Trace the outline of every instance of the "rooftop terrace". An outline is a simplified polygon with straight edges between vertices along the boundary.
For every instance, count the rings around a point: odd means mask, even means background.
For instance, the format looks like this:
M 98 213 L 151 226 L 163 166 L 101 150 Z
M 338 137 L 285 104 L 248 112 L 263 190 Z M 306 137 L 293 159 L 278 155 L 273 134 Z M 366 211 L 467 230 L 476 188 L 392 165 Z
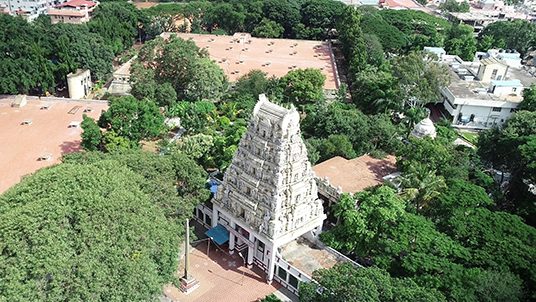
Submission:
M 332 60 L 332 53 L 328 42 L 300 40 L 254 38 L 247 34 L 236 34 L 232 36 L 177 33 L 178 37 L 186 40 L 190 39 L 194 41 L 198 47 L 207 49 L 211 58 L 223 69 L 229 80 L 233 82 L 253 69 L 259 69 L 265 72 L 270 76 L 282 77 L 293 69 L 314 68 L 319 68 L 326 77 L 324 89 L 337 89 L 337 84 L 335 66 Z M 161 37 L 168 38 L 175 33 L 162 33 Z
M 0 96 L 0 147 L 0 194 L 20 181 L 22 176 L 32 173 L 41 168 L 58 163 L 63 155 L 80 150 L 81 134 L 82 130 L 80 126 L 83 113 L 93 118 L 98 118 L 103 110 L 108 108 L 107 102 L 99 101 L 76 100 L 57 98 L 44 98 L 40 100 L 36 97 L 27 97 L 27 104 L 21 107 L 11 107 L 16 96 Z
M 394 156 L 388 156 L 383 159 L 375 159 L 368 155 L 363 156 L 350 160 L 344 158 L 339 156 L 332 158 L 314 166 L 313 169 L 318 178 L 327 178 L 331 186 L 336 188 L 340 186 L 344 193 L 352 193 L 359 192 L 367 188 L 384 183 L 382 178 L 396 171 L 396 160 Z
M 460 60 L 455 56 L 449 55 L 443 57 L 444 63 L 449 64 L 449 72 L 451 80 L 448 90 L 457 98 L 479 100 L 486 102 L 496 102 L 496 108 L 507 102 L 518 103 L 522 101 L 522 97 L 518 96 L 497 96 L 490 93 L 488 91 L 490 84 L 479 81 L 476 77 L 480 62 L 464 62 Z M 525 87 L 527 87 L 536 82 L 536 78 L 524 71 L 509 67 L 506 77 L 502 82 L 504 83 L 509 82 L 518 82 Z M 474 80 L 465 80 L 464 76 L 474 77 Z M 490 59 L 485 59 L 483 63 L 486 63 Z M 466 70 L 461 73 L 460 70 Z

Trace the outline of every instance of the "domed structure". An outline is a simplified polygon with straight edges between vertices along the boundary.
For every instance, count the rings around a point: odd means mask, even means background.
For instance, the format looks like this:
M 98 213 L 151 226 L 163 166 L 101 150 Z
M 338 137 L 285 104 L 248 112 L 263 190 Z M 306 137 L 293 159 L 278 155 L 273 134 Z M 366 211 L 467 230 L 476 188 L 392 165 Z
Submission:
M 411 133 L 412 135 L 418 138 L 422 138 L 426 136 L 428 136 L 434 139 L 436 136 L 436 129 L 433 123 L 429 117 L 427 117 L 417 124 L 415 126 L 412 132 Z

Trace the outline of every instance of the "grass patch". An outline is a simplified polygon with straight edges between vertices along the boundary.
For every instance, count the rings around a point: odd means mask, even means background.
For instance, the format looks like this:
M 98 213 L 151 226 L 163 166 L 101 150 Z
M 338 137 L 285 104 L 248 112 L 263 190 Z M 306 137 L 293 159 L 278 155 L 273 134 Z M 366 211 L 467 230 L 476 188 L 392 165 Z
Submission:
M 466 140 L 473 144 L 477 144 L 478 140 L 479 133 L 467 132 L 459 132 L 459 135 L 465 139 Z

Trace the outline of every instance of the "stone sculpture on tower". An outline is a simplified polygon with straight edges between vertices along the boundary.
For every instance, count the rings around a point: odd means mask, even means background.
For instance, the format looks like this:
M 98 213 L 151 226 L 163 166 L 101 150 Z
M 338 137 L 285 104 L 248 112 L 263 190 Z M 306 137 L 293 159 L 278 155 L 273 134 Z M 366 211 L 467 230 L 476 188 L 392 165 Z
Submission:
M 274 256 L 278 253 L 277 248 L 309 232 L 314 236 L 319 234 L 325 216 L 321 201 L 318 197 L 314 173 L 308 160 L 306 147 L 301 137 L 298 112 L 294 107 L 287 109 L 268 101 L 264 95 L 260 95 L 246 133 L 241 140 L 231 163 L 225 174 L 223 182 L 213 200 L 213 226 L 219 223 L 221 216 L 227 223 L 226 227 L 230 230 L 229 248 L 232 251 L 236 244 L 246 243 L 248 247 L 248 264 L 254 261 L 267 270 L 269 282 L 273 275 Z M 236 232 L 237 229 L 244 230 L 248 238 L 244 238 Z

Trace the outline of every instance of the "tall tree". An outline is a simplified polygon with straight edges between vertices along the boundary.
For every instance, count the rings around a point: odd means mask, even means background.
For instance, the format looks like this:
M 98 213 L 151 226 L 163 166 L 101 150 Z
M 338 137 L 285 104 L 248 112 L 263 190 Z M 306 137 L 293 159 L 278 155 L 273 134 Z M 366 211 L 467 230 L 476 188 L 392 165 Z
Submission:
M 323 85 L 324 87 L 325 77 L 319 69 L 308 68 L 306 69 L 299 69 L 290 71 L 290 72 L 279 80 L 284 90 L 284 94 L 286 102 L 294 102 L 298 104 L 304 104 L 321 100 L 324 96 Z
M 405 56 L 399 56 L 392 59 L 392 67 L 394 75 L 398 80 L 402 97 L 406 106 L 410 108 L 417 107 L 421 107 L 426 104 L 439 101 L 440 97 L 440 88 L 448 85 L 450 81 L 450 77 L 446 66 L 426 58 L 420 53 L 413 52 Z
M 34 301 L 85 300 L 117 301 L 121 300 L 138 301 L 151 299 L 160 293 L 163 284 L 172 280 L 177 264 L 180 228 L 168 222 L 162 210 L 151 202 L 149 195 L 143 193 L 146 183 L 142 177 L 115 161 L 105 161 L 92 164 L 62 164 L 39 171 L 0 196 L 0 248 L 4 251 L 0 255 L 0 277 L 2 281 L 0 288 L 0 300 Z
M 289 38 L 295 34 L 294 29 L 300 22 L 300 17 L 299 5 L 298 1 L 294 0 L 287 1 L 285 0 L 267 0 L 263 2 L 263 14 L 266 19 L 272 20 L 283 26 L 284 30 L 283 36 Z
M 29 23 L 21 18 L 16 18 L 6 14 L 0 14 L 0 50 L 0 67 L 0 93 L 14 94 L 21 93 L 28 93 L 37 88 L 44 91 L 54 91 L 55 85 L 55 79 L 54 77 L 55 65 L 48 59 L 51 54 L 50 43 L 51 42 L 41 27 L 36 24 Z
M 91 118 L 84 114 L 83 116 L 83 120 L 81 124 L 83 131 L 81 135 L 82 137 L 82 145 L 85 150 L 92 151 L 99 150 L 102 138 L 102 134 L 100 129 L 96 122 Z
M 108 110 L 102 114 L 99 120 L 99 126 L 112 130 L 117 134 L 129 140 L 135 145 L 142 139 L 150 139 L 156 137 L 161 134 L 164 128 L 164 118 L 154 101 L 148 100 L 137 101 L 133 96 L 126 96 L 110 99 L 110 105 Z
M 335 28 L 341 17 L 344 11 L 345 7 L 343 3 L 337 1 L 323 0 L 308 0 L 302 3 L 300 10 L 301 16 L 301 22 L 304 26 L 303 31 L 297 34 L 307 39 L 322 40 L 328 37 L 331 30 Z
M 357 75 L 351 88 L 353 102 L 362 110 L 366 113 L 395 112 L 402 110 L 403 106 L 403 100 L 398 93 L 397 81 L 390 71 L 381 69 L 374 66 L 368 66 Z
M 141 19 L 142 12 L 136 9 L 136 8 L 133 4 L 121 1 L 117 1 L 115 2 L 105 2 L 98 6 L 92 19 L 88 24 L 90 31 L 97 33 L 112 49 L 115 54 L 116 54 L 132 46 L 138 34 L 138 30 Z
M 454 24 L 447 32 L 447 39 L 445 43 L 445 49 L 449 54 L 456 55 L 460 56 L 463 60 L 468 61 L 472 61 L 477 48 L 476 40 L 474 36 L 474 32 L 473 28 L 467 25 L 461 24 Z
M 408 35 L 386 21 L 382 16 L 377 9 L 368 9 L 363 6 L 359 8 L 363 13 L 360 25 L 364 34 L 375 35 L 377 36 L 384 50 L 391 53 L 398 53 L 405 49 L 409 41 Z
M 339 39 L 342 44 L 345 57 L 348 63 L 350 74 L 355 74 L 365 68 L 367 60 L 365 40 L 360 26 L 361 20 L 361 13 L 349 5 L 343 13 L 341 21 L 336 29 L 339 33 Z
M 523 100 L 519 106 L 518 107 L 519 110 L 521 110 L 536 111 L 536 84 L 532 84 L 531 86 L 524 89 L 523 92 Z
M 214 62 L 208 58 L 200 58 L 192 64 L 193 71 L 185 88 L 185 95 L 187 99 L 194 100 L 219 100 L 227 88 L 227 78 L 222 69 Z
M 265 18 L 263 18 L 253 30 L 252 32 L 252 36 L 256 37 L 265 38 L 279 38 L 283 35 L 284 30 L 283 26 L 282 26 L 276 22 Z
M 534 45 L 536 44 L 536 25 L 525 20 L 516 20 L 514 21 L 503 21 L 495 22 L 486 27 L 482 32 L 482 36 L 492 36 L 495 42 L 493 46 L 498 47 L 512 49 L 516 50 L 523 55 Z

